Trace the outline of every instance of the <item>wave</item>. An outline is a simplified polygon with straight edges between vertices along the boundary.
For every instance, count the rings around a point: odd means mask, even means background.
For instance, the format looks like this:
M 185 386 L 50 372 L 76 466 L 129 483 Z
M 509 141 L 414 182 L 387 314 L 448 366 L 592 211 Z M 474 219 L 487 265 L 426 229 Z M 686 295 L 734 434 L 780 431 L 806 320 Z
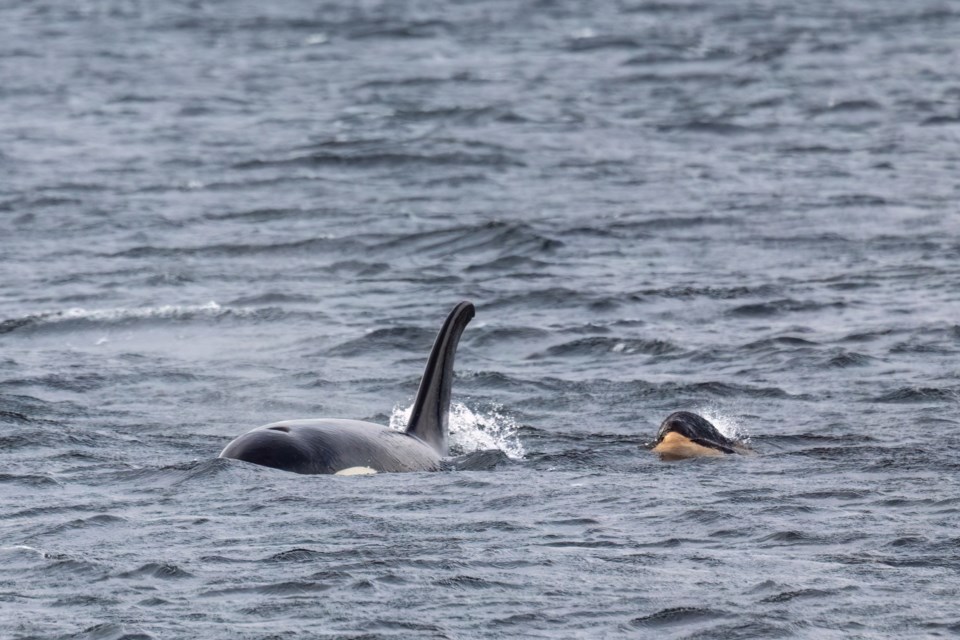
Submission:
M 238 220 L 257 224 L 292 218 L 306 218 L 315 215 L 315 211 L 306 207 L 263 207 L 265 208 L 245 209 L 220 213 L 208 213 L 203 216 L 204 219 L 217 221 Z M 207 183 L 204 187 L 216 186 Z
M 846 302 L 836 301 L 823 303 L 811 301 L 800 301 L 793 299 L 781 299 L 772 301 L 742 305 L 734 308 L 728 312 L 730 315 L 746 317 L 769 317 L 787 313 L 820 311 L 826 309 L 842 309 L 848 306 Z
M 100 514 L 84 518 L 78 518 L 55 526 L 49 529 L 46 533 L 48 534 L 68 532 L 73 530 L 92 529 L 103 527 L 111 527 L 112 525 L 125 524 L 129 522 L 127 518 L 105 514 Z
M 226 243 L 188 247 L 160 247 L 149 245 L 139 246 L 104 255 L 110 258 L 127 258 L 180 257 L 191 256 L 204 257 L 225 256 L 230 257 L 278 254 L 288 255 L 293 252 L 308 252 L 312 254 L 319 252 L 362 250 L 361 246 L 357 241 L 340 238 L 330 235 L 324 235 L 287 242 L 257 244 L 235 243 Z
M 157 489 L 164 489 L 188 483 L 206 484 L 219 475 L 226 474 L 257 472 L 261 468 L 254 467 L 233 465 L 230 460 L 222 458 L 210 458 L 191 462 L 161 467 L 120 471 L 104 476 L 104 480 L 114 484 L 123 484 L 146 490 Z
M 60 449 L 75 447 L 92 450 L 96 450 L 104 444 L 96 436 L 84 431 L 74 431 L 60 423 L 48 420 L 30 420 L 41 425 L 37 427 L 29 429 L 18 428 L 0 436 L 0 451 L 12 451 L 20 449 L 29 449 L 41 447 L 53 447 Z M 86 414 L 82 411 L 70 412 L 63 412 L 74 420 Z
M 690 120 L 686 122 L 662 124 L 657 127 L 658 131 L 669 132 L 681 131 L 685 132 L 710 134 L 726 136 L 736 135 L 740 135 L 748 133 L 758 133 L 766 131 L 771 127 L 767 126 L 756 126 L 752 127 L 716 120 Z
M 778 398 L 790 398 L 801 399 L 806 396 L 795 396 L 778 387 L 758 387 L 741 384 L 734 384 L 715 381 L 683 384 L 670 382 L 656 387 L 661 392 L 667 391 L 679 395 L 708 395 L 722 397 Z
M 420 138 L 397 142 L 381 140 L 357 140 L 341 141 L 333 140 L 319 143 L 307 148 L 292 149 L 275 157 L 257 158 L 236 163 L 232 167 L 239 170 L 300 167 L 336 167 L 350 169 L 386 168 L 390 169 L 418 167 L 486 167 L 500 169 L 511 167 L 522 167 L 526 165 L 520 151 L 480 141 L 433 138 Z
M 522 293 L 504 295 L 490 300 L 483 308 L 489 311 L 517 308 L 525 311 L 532 308 L 546 309 L 573 308 L 593 305 L 595 303 L 601 306 L 618 303 L 621 299 L 603 295 L 595 295 L 578 290 L 562 287 L 551 287 L 546 289 L 535 289 Z
M 393 349 L 405 351 L 428 351 L 436 334 L 435 330 L 418 327 L 389 327 L 368 332 L 363 337 L 349 340 L 333 347 L 327 351 L 327 356 L 348 357 L 353 357 L 368 353 L 379 354 L 386 350 Z
M 25 424 L 32 422 L 32 419 L 25 414 L 17 411 L 12 411 L 4 409 L 0 409 L 0 422 Z M 9 396 L 0 396 L 0 401 L 5 403 L 8 397 Z
M 757 436 L 757 440 L 761 440 L 765 443 L 780 447 L 793 447 L 810 445 L 825 448 L 825 445 L 832 445 L 852 447 L 862 446 L 866 443 L 876 442 L 876 438 L 866 434 L 843 434 L 835 435 L 827 433 L 806 433 L 779 435 L 765 435 Z
M 64 485 L 51 475 L 41 474 L 26 474 L 0 473 L 0 485 L 5 484 L 21 484 L 30 487 L 54 486 L 61 487 Z
M 752 342 L 742 346 L 741 349 L 747 351 L 763 351 L 774 350 L 779 351 L 785 348 L 794 348 L 817 347 L 820 343 L 794 336 L 778 336 Z
M 532 327 L 494 327 L 482 326 L 470 342 L 475 346 L 496 348 L 504 346 L 507 342 L 517 342 L 529 344 L 534 341 L 546 339 L 552 335 L 549 330 Z
M 862 112 L 879 111 L 883 110 L 883 106 L 879 103 L 873 100 L 867 99 L 856 99 L 832 102 L 824 106 L 817 106 L 808 110 L 811 115 L 815 117 L 824 114 L 832 113 L 855 112 Z
M 466 266 L 465 271 L 469 273 L 482 272 L 486 271 L 499 273 L 503 271 L 508 277 L 515 278 L 524 277 L 525 274 L 543 274 L 551 268 L 550 263 L 524 256 L 508 255 L 483 263 Z
M 618 236 L 626 232 L 653 232 L 671 230 L 693 229 L 708 226 L 739 226 L 743 224 L 742 218 L 734 216 L 706 215 L 658 215 L 646 219 L 612 223 L 607 228 L 609 232 Z
M 381 242 L 368 249 L 378 254 L 421 255 L 425 254 L 446 255 L 455 252 L 459 255 L 494 251 L 500 258 L 521 257 L 549 254 L 564 246 L 563 242 L 549 237 L 525 224 L 510 223 L 496 220 L 479 224 L 458 226 L 441 229 L 411 233 Z
M 87 628 L 81 632 L 67 636 L 60 636 L 67 640 L 151 640 L 155 637 L 141 631 L 131 632 L 124 624 L 108 623 L 102 623 Z
M 491 471 L 511 462 L 512 458 L 502 451 L 498 449 L 485 449 L 471 452 L 459 456 L 449 464 L 444 466 L 444 468 L 460 471 Z
M 638 292 L 643 295 L 656 296 L 674 299 L 690 299 L 703 297 L 714 300 L 730 300 L 749 297 L 761 297 L 774 295 L 782 289 L 772 285 L 719 287 L 712 286 L 676 285 L 666 288 L 645 289 Z
M 495 589 L 511 588 L 514 586 L 509 583 L 497 581 L 492 581 L 472 576 L 464 575 L 459 575 L 449 578 L 445 578 L 434 581 L 433 585 L 441 587 L 445 589 L 453 589 L 466 590 L 496 588 Z
M 255 306 L 261 306 L 283 304 L 292 304 L 301 303 L 310 304 L 320 302 L 316 296 L 304 294 L 288 294 L 276 292 L 267 292 L 260 294 L 240 297 L 233 300 L 228 303 L 231 307 L 236 307 L 247 308 Z
M 828 367 L 835 368 L 840 368 L 861 367 L 870 365 L 878 361 L 876 358 L 855 352 L 841 351 L 832 355 L 826 363 Z
M 506 375 L 499 371 L 481 371 L 465 371 L 457 374 L 458 379 L 469 379 L 472 384 L 485 388 L 503 391 L 520 392 L 522 391 L 539 395 L 545 390 L 551 389 L 558 390 L 559 384 L 544 384 L 539 380 Z
M 597 35 L 590 33 L 579 34 L 569 40 L 567 44 L 567 49 L 572 52 L 588 52 L 598 50 L 611 49 L 630 50 L 642 48 L 646 43 L 635 37 L 631 36 L 603 35 Z
M 879 396 L 872 399 L 871 402 L 890 403 L 920 403 L 943 402 L 955 403 L 960 397 L 960 392 L 955 389 L 946 389 L 934 387 L 902 387 Z
M 695 607 L 676 607 L 661 610 L 649 615 L 633 619 L 630 624 L 635 627 L 650 628 L 668 627 L 713 621 L 722 618 L 729 617 L 727 613 L 715 610 Z
M 85 328 L 127 323 L 133 321 L 171 320 L 180 321 L 199 319 L 220 319 L 228 317 L 247 317 L 263 315 L 264 310 L 255 308 L 222 306 L 212 301 L 202 305 L 164 305 L 155 307 L 100 309 L 73 308 L 61 311 L 42 312 L 21 317 L 0 321 L 0 334 L 26 330 L 33 331 L 56 328 Z
M 602 337 L 588 337 L 550 347 L 544 351 L 530 355 L 527 359 L 539 359 L 551 357 L 586 356 L 597 356 L 606 354 L 633 355 L 661 355 L 680 351 L 679 347 L 667 341 L 659 340 L 626 339 Z
M 832 599 L 836 597 L 838 591 L 832 590 L 825 590 L 809 588 L 782 592 L 766 597 L 760 600 L 761 603 L 782 603 L 787 602 L 801 598 L 823 598 L 828 597 Z
M 394 110 L 392 118 L 399 121 L 415 122 L 420 121 L 436 121 L 448 123 L 471 124 L 499 119 L 511 113 L 488 105 L 481 105 L 474 107 L 464 107 L 460 106 L 431 108 L 417 108 L 407 107 Z M 482 182 L 487 180 L 486 176 L 478 175 L 468 178 L 468 182 Z
M 148 563 L 134 570 L 119 574 L 118 577 L 123 578 L 135 578 L 146 577 L 164 579 L 178 579 L 192 577 L 194 575 L 175 565 L 167 563 Z
M 296 548 L 276 553 L 262 560 L 264 562 L 272 563 L 277 562 L 314 562 L 323 558 L 324 554 L 320 552 L 304 548 Z
M 270 583 L 258 585 L 236 587 L 220 589 L 211 589 L 200 593 L 200 597 L 211 597 L 247 594 L 260 594 L 276 597 L 306 595 L 330 589 L 331 585 L 323 583 L 310 581 L 286 581 L 288 582 Z

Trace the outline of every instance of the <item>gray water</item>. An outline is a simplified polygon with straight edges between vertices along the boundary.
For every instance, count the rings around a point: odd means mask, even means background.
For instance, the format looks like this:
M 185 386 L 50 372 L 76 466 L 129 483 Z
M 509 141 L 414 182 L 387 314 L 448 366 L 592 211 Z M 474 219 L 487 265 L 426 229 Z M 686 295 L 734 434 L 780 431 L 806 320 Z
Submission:
M 960 633 L 960 485 L 957 481 L 960 326 L 960 12 L 954 3 L 847 0 L 836 2 L 407 2 L 4 0 L 0 13 L 0 638 L 273 638 L 928 637 Z M 452 423 L 456 454 L 448 471 L 339 478 L 301 476 L 215 457 L 228 441 L 251 428 L 280 419 L 337 416 L 402 425 L 435 332 L 449 309 L 462 298 L 478 305 L 458 352 Z M 756 455 L 664 464 L 643 448 L 668 412 L 696 410 L 750 443 Z

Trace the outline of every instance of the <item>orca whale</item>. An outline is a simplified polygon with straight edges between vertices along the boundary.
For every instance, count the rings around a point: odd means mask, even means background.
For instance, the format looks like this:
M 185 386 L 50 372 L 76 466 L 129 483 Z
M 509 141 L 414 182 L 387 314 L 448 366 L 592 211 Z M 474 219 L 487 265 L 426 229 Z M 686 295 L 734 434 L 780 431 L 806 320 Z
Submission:
M 693 457 L 722 456 L 729 454 L 746 453 L 748 449 L 720 433 L 714 425 L 700 415 L 685 410 L 671 413 L 661 424 L 655 440 L 651 445 L 651 450 L 659 454 L 662 460 L 676 460 Z
M 303 474 L 333 474 L 350 475 L 380 472 L 434 471 L 440 468 L 441 458 L 447 455 L 448 414 L 452 387 L 454 358 L 462 332 L 476 313 L 472 303 L 464 301 L 455 306 L 442 325 L 428 358 L 406 430 L 402 432 L 374 423 L 344 419 L 309 419 L 289 420 L 261 426 L 236 438 L 224 448 L 219 457 L 230 458 Z

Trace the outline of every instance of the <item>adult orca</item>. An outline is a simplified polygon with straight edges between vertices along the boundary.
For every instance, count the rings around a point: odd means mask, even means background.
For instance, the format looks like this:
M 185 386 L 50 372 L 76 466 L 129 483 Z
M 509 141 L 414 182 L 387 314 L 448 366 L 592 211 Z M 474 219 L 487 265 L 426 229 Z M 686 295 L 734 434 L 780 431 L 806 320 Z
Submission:
M 726 437 L 711 423 L 700 415 L 686 411 L 679 411 L 669 415 L 661 424 L 655 440 L 650 447 L 652 451 L 659 454 L 662 460 L 676 460 L 693 457 L 716 456 L 739 453 L 750 451 L 742 445 Z
M 220 454 L 221 458 L 231 458 L 303 474 L 339 474 L 352 475 L 358 473 L 426 471 L 439 470 L 441 458 L 447 455 L 448 412 L 450 401 L 455 353 L 463 330 L 476 313 L 472 303 L 464 301 L 455 306 L 442 325 L 429 356 L 406 430 L 401 432 L 370 422 L 342 419 L 312 419 L 290 420 L 269 424 L 245 433 L 228 444 Z

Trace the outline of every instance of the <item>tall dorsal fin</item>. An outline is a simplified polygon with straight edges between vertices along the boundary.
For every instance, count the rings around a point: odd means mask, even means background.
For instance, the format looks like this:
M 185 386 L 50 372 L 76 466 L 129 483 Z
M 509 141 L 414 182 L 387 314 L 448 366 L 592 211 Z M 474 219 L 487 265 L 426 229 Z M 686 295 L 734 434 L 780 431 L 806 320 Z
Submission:
M 436 338 L 425 368 L 407 427 L 406 432 L 419 438 L 432 446 L 442 455 L 447 455 L 448 416 L 451 393 L 455 353 L 463 330 L 476 313 L 473 303 L 465 301 L 457 304 L 447 317 Z

